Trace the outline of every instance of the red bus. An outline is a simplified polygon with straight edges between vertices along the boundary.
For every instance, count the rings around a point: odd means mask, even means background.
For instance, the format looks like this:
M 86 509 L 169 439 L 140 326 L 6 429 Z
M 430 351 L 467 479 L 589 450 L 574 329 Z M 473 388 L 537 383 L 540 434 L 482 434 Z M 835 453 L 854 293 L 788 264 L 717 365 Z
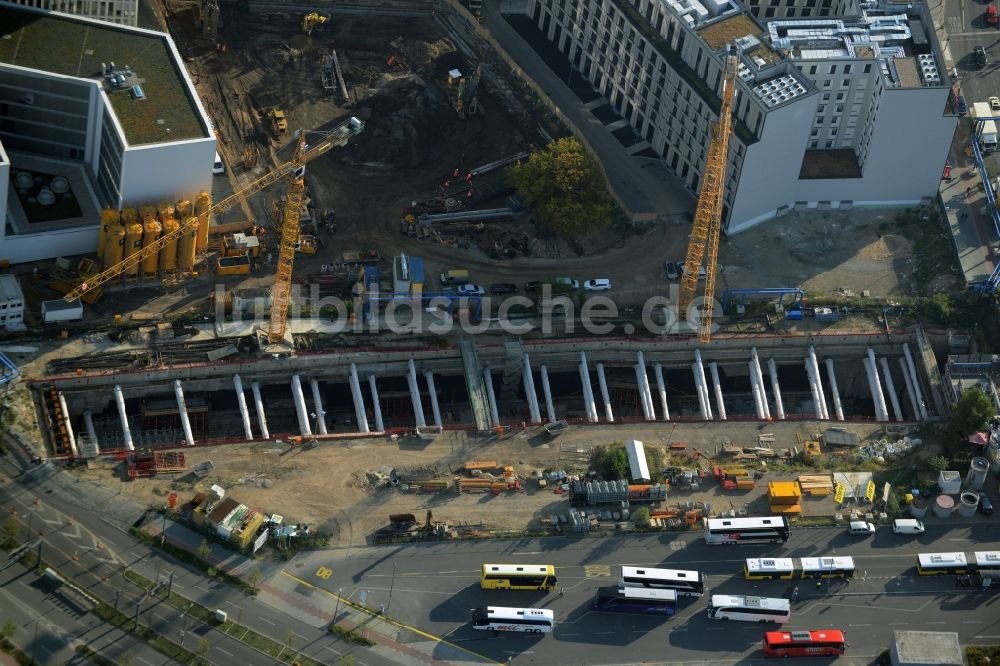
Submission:
M 766 632 L 763 643 L 764 657 L 826 656 L 835 656 L 844 655 L 847 645 L 843 631 L 826 629 L 809 631 L 784 631 Z

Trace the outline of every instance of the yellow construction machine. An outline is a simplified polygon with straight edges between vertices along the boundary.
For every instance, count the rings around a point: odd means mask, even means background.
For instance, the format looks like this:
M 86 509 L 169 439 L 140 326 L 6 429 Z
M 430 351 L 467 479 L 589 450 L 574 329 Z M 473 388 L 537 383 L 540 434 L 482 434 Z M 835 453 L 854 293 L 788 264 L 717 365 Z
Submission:
M 288 124 L 287 119 L 283 110 L 279 108 L 275 107 L 268 112 L 268 117 L 270 120 L 272 131 L 277 137 L 288 132 Z
M 328 22 L 329 18 L 326 16 L 318 12 L 310 12 L 303 15 L 302 26 L 302 31 L 304 34 L 311 35 L 313 31 L 321 28 Z

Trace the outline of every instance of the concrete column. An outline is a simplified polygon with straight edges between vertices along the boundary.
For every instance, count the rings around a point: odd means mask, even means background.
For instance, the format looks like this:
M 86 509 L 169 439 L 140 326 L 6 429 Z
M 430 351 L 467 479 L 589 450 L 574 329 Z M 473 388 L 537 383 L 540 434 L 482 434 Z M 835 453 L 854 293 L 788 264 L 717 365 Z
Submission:
M 908 343 L 904 343 L 903 348 L 905 358 L 912 382 L 919 410 L 920 420 L 925 421 L 929 418 L 921 387 L 918 374 L 909 348 Z
M 258 423 L 261 433 L 261 437 L 266 440 L 270 438 L 260 387 L 259 382 L 253 382 L 251 387 L 254 398 L 256 414 L 257 412 Z
M 614 422 L 614 417 L 607 384 L 603 362 L 596 365 L 600 389 L 604 406 L 605 416 L 607 422 L 612 423 Z
M 318 379 L 311 379 L 310 382 L 316 416 L 316 422 L 319 433 L 323 435 L 328 434 L 325 422 L 325 411 L 323 405 Z
M 427 383 L 431 402 L 432 414 L 434 421 L 434 425 L 437 427 L 442 427 L 441 413 L 439 407 L 438 396 L 436 392 L 436 388 L 434 379 L 433 372 L 429 371 L 425 371 L 424 375 Z
M 234 374 L 234 387 L 241 416 L 246 440 L 253 441 L 253 436 L 248 408 L 241 379 L 239 374 Z
M 523 359 L 523 369 L 522 374 L 525 393 L 528 404 L 530 421 L 534 424 L 541 423 L 541 418 L 539 406 L 535 389 L 533 376 L 530 361 L 528 354 L 524 354 Z
M 709 366 L 710 372 L 713 382 L 714 391 L 716 400 L 716 406 L 720 421 L 721 420 L 728 420 L 727 419 L 720 379 L 716 362 L 710 362 Z
M 385 428 L 381 410 L 379 397 L 375 375 L 369 375 L 368 380 L 373 406 L 373 414 L 375 421 L 375 425 L 377 432 L 384 432 Z
M 663 369 L 662 364 L 655 364 L 655 374 L 664 422 L 670 420 L 669 409 L 667 399 L 666 384 L 664 380 Z
M 500 425 L 500 421 L 498 413 L 498 407 L 495 394 L 491 369 L 487 366 L 483 371 L 483 376 L 487 394 L 492 421 L 496 425 Z
M 696 386 L 699 388 L 703 402 L 703 410 L 702 415 L 705 420 L 712 420 L 713 416 L 707 388 L 707 382 L 704 370 L 704 366 L 700 352 L 700 350 L 695 349 L 695 374 Z
M 754 346 L 751 351 L 752 372 L 755 378 L 760 395 L 763 414 L 763 418 L 767 420 L 771 419 L 770 409 L 768 401 L 758 354 Z
M 889 421 L 888 411 L 880 379 L 873 349 L 869 347 L 867 351 L 868 364 L 871 370 L 873 380 L 876 391 L 875 397 L 878 411 L 880 412 L 882 421 Z
M 641 408 L 646 421 L 651 421 L 655 420 L 655 415 L 652 414 L 650 410 L 649 404 L 645 399 L 643 387 L 642 367 L 636 363 L 633 367 L 635 372 L 639 394 Z
M 654 404 L 652 398 L 645 360 L 643 352 L 639 351 L 637 354 L 637 361 L 641 371 L 642 386 L 640 388 L 642 398 L 648 406 L 651 417 L 651 420 L 656 420 L 656 413 Z
M 915 394 L 908 368 L 904 357 L 899 357 L 898 361 L 901 368 L 907 392 L 913 412 L 915 421 L 920 421 L 920 411 L 918 405 L 917 398 Z
M 135 449 L 130 430 L 127 415 L 123 393 L 120 385 L 115 385 L 114 390 L 115 398 L 122 426 L 123 436 L 125 446 L 128 451 L 134 451 Z
M 369 433 L 370 429 L 365 408 L 364 400 L 356 364 L 351 364 L 349 381 L 355 410 L 356 421 L 358 425 L 358 431 L 364 433 Z
M 768 358 L 768 365 L 772 391 L 775 401 L 775 407 L 778 419 L 784 420 L 786 416 L 781 395 L 777 371 L 776 363 L 773 358 Z
M 822 419 L 829 420 L 829 413 L 824 390 L 822 384 L 822 379 L 817 357 L 813 346 L 811 344 L 808 351 L 809 355 L 809 361 L 813 368 L 813 372 L 816 379 L 818 396 L 820 401 L 820 405 L 822 409 Z
M 887 358 L 883 357 L 879 359 L 883 371 L 883 375 L 885 379 L 886 389 L 888 392 L 895 417 L 897 422 L 904 421 L 903 415 L 891 374 Z
M 837 382 L 834 370 L 834 363 L 832 358 L 827 358 L 825 361 L 827 372 L 832 394 L 833 403 L 837 420 L 841 421 L 845 420 Z
M 412 407 L 414 412 L 415 424 L 418 427 L 426 426 L 425 417 L 422 404 L 414 361 L 410 359 L 408 365 L 409 370 L 407 378 L 411 397 Z
M 300 429 L 301 436 L 312 437 L 312 431 L 309 420 L 309 414 L 306 405 L 299 375 L 293 375 L 291 384 L 293 399 L 296 411 Z
M 596 423 L 598 418 L 589 369 L 587 358 L 585 353 L 580 351 L 580 369 L 581 379 L 588 421 L 592 423 Z
M 96 430 L 94 426 L 92 413 L 89 409 L 83 413 L 85 426 L 88 436 L 98 447 L 99 451 L 99 443 L 97 439 Z
M 186 406 L 181 380 L 178 379 L 174 381 L 175 395 L 178 407 L 181 423 L 187 446 L 194 446 L 194 442 L 192 430 Z
M 875 385 L 871 365 L 866 355 L 863 359 L 863 363 L 866 373 L 866 377 L 868 384 L 871 397 L 872 396 L 876 420 L 880 422 L 883 420 L 876 397 L 877 389 Z
M 79 457 L 79 453 L 75 436 L 70 418 L 70 413 L 63 393 L 59 390 L 58 394 L 58 398 L 63 420 L 64 421 L 70 443 L 71 452 L 74 457 Z
M 817 384 L 817 380 L 814 369 L 808 357 L 804 357 L 804 365 L 806 370 L 811 393 L 814 404 L 815 415 L 816 419 L 823 420 L 822 411 Z
M 542 364 L 540 367 L 540 372 L 548 422 L 551 423 L 555 423 L 557 419 L 555 413 L 550 386 L 547 369 L 546 365 Z
M 751 391 L 755 406 L 756 417 L 760 420 L 765 420 L 763 405 L 763 398 L 761 394 L 760 386 L 755 375 L 754 368 L 752 361 L 748 361 L 748 368 Z

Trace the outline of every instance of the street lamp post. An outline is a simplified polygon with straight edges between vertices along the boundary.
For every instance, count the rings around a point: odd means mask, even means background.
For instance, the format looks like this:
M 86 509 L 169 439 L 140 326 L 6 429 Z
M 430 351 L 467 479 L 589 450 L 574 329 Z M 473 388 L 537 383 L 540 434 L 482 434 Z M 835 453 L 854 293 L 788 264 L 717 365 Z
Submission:
M 386 607 L 387 611 L 391 606 L 392 593 L 394 588 L 394 581 L 396 573 L 396 563 L 397 562 L 393 561 L 393 568 L 388 599 L 388 602 Z
M 336 608 L 334 618 L 334 624 L 336 624 L 338 620 L 339 616 L 339 607 L 342 596 L 343 588 L 338 588 Z

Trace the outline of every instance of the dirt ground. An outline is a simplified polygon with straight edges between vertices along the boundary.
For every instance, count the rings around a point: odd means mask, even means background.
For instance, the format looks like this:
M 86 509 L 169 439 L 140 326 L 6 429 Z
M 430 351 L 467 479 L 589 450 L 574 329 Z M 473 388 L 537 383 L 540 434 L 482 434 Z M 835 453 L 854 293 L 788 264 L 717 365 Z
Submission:
M 79 471 L 82 477 L 118 487 L 135 501 L 160 506 L 171 489 L 179 491 L 183 501 L 196 490 L 219 484 L 237 500 L 269 513 L 278 513 L 288 521 L 309 523 L 332 535 L 332 545 L 361 544 L 377 529 L 386 525 L 389 514 L 412 513 L 422 519 L 429 508 L 437 520 L 515 530 L 540 526 L 540 518 L 568 511 L 566 498 L 529 480 L 523 493 L 505 492 L 498 496 L 474 494 L 456 496 L 453 489 L 433 494 L 414 494 L 386 488 L 372 489 L 367 474 L 387 465 L 400 470 L 432 467 L 449 476 L 467 460 L 493 460 L 513 466 L 517 474 L 528 477 L 536 470 L 585 471 L 584 459 L 593 446 L 634 438 L 642 440 L 648 448 L 664 448 L 676 442 L 688 445 L 685 457 L 665 458 L 666 463 L 711 465 L 710 459 L 692 463 L 686 456 L 696 448 L 710 457 L 726 437 L 735 444 L 756 445 L 759 432 L 774 433 L 774 450 L 800 446 L 797 438 L 821 431 L 810 423 L 774 423 L 764 426 L 736 422 L 725 424 L 660 424 L 575 428 L 551 443 L 535 428 L 504 439 L 479 439 L 462 432 L 448 432 L 429 444 L 407 440 L 371 439 L 321 445 L 307 450 L 274 443 L 195 448 L 184 451 L 189 466 L 210 459 L 216 468 L 207 478 L 194 484 L 189 476 L 174 480 L 163 478 L 123 481 L 115 470 L 105 467 Z M 712 482 L 699 492 L 673 492 L 666 505 L 692 501 L 708 502 L 720 512 L 751 506 L 757 512 L 770 478 L 795 478 L 795 473 L 770 475 L 751 492 L 724 493 Z M 820 515 L 833 514 L 832 500 L 814 502 L 805 511 Z M 879 427 L 850 425 L 861 437 L 878 436 Z

